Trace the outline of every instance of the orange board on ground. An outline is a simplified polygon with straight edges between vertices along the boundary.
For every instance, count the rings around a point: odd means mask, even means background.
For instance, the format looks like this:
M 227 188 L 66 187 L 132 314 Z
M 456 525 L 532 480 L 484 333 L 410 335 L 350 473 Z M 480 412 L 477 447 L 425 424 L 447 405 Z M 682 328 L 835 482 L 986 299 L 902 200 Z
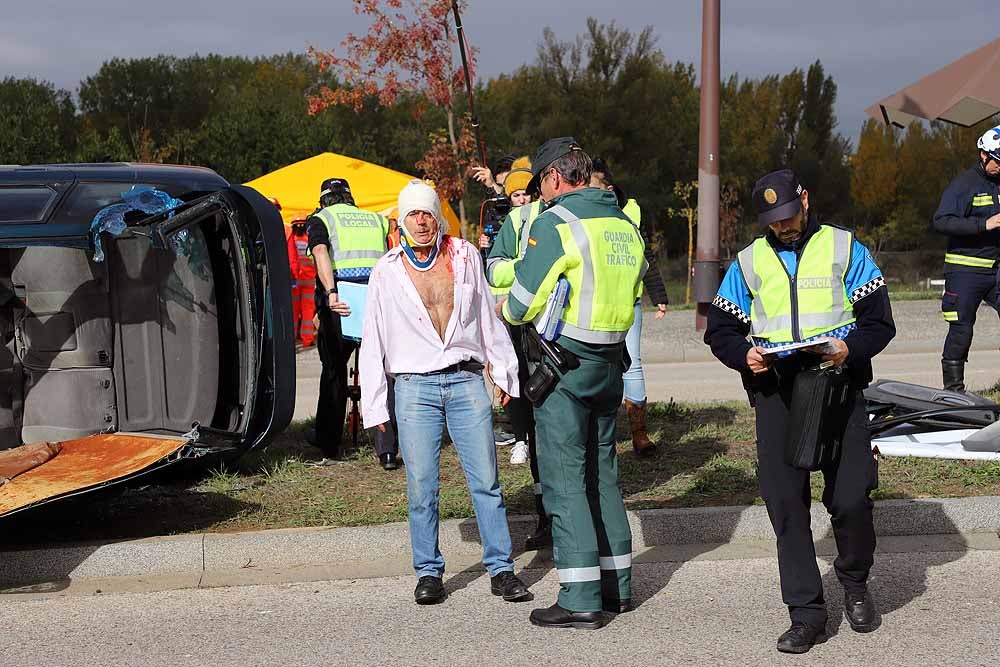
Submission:
M 18 476 L 0 488 L 0 516 L 44 500 L 97 486 L 123 478 L 147 468 L 182 448 L 187 443 L 183 439 L 120 434 L 102 434 L 62 442 L 62 451 L 48 462 Z

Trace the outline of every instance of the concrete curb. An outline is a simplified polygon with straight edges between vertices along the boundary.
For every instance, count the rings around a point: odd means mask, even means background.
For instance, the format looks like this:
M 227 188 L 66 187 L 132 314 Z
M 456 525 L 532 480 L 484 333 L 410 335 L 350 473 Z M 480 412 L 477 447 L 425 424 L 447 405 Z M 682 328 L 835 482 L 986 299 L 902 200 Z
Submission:
M 112 577 L 142 577 L 183 574 L 195 576 L 249 567 L 272 568 L 298 568 L 324 566 L 339 562 L 394 560 L 409 558 L 410 549 L 407 523 L 397 523 L 373 527 L 284 529 L 253 532 L 193 534 L 108 543 L 63 545 L 0 552 L 0 587 L 12 587 L 72 579 Z M 640 510 L 629 513 L 635 550 L 664 545 L 740 543 L 774 539 L 764 506 L 742 507 Z M 881 536 L 935 535 L 1000 531 L 1000 496 L 949 499 L 894 500 L 876 503 L 875 515 L 876 533 Z M 447 555 L 479 555 L 480 549 L 478 530 L 473 519 L 443 521 L 440 532 L 441 551 Z M 818 540 L 832 536 L 827 513 L 821 504 L 812 505 L 813 536 Z M 510 526 L 514 545 L 521 545 L 534 528 L 534 517 L 510 517 Z

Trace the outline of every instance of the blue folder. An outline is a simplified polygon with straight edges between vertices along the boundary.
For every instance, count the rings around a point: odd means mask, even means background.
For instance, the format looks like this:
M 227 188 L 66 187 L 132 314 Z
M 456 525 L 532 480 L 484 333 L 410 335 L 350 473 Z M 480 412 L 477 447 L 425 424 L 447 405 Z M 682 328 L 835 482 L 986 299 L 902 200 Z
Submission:
M 351 315 L 341 318 L 342 337 L 357 341 L 361 340 L 368 286 L 364 284 L 340 281 L 337 285 L 339 300 L 349 305 L 351 309 Z

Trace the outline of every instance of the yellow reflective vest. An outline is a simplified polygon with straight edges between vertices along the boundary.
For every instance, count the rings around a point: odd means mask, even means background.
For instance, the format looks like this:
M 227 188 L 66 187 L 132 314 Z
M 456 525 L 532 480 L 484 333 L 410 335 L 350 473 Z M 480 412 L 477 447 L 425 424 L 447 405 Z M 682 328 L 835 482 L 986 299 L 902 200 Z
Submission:
M 512 296 L 529 305 L 529 313 L 544 310 L 544 303 L 560 275 L 564 275 L 570 284 L 569 301 L 563 313 L 564 324 L 561 335 L 585 343 L 610 344 L 622 342 L 633 321 L 635 300 L 642 276 L 647 268 L 644 256 L 644 243 L 638 230 L 630 221 L 615 217 L 605 217 L 581 219 L 564 206 L 558 205 L 546 210 L 566 222 L 555 227 L 559 235 L 565 260 L 553 268 L 536 295 L 515 294 L 512 288 Z
M 337 204 L 322 209 L 313 215 L 324 222 L 329 234 L 331 250 L 331 261 L 335 272 L 351 269 L 371 269 L 387 250 L 387 238 L 389 231 L 389 223 L 385 217 L 347 204 Z
M 848 297 L 845 281 L 854 235 L 849 231 L 822 224 L 818 231 L 809 238 L 799 256 L 795 272 L 790 274 L 775 250 L 764 236 L 759 238 L 738 254 L 738 263 L 752 297 L 751 318 L 751 336 L 774 343 L 794 342 L 817 336 L 854 322 L 853 308 Z

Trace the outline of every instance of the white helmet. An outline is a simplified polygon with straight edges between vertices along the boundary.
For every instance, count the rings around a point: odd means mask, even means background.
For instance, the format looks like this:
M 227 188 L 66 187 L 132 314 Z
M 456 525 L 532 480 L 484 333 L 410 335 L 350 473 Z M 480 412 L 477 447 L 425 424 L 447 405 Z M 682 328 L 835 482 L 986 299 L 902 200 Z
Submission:
M 987 130 L 978 140 L 977 144 L 979 149 L 985 152 L 994 159 L 1000 161 L 1000 126 Z

